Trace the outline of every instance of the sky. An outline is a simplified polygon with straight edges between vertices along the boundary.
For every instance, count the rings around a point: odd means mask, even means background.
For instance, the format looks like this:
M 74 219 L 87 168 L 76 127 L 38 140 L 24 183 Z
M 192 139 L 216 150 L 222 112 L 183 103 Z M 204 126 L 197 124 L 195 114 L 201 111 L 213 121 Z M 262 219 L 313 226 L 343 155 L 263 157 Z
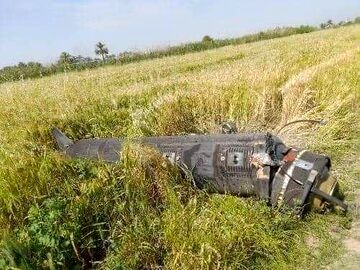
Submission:
M 98 41 L 102 41 L 108 46 L 110 53 L 117 54 L 126 50 L 141 50 L 161 48 L 170 45 L 200 40 L 205 34 L 215 38 L 237 37 L 246 34 L 279 26 L 294 26 L 304 24 L 317 25 L 330 19 L 336 22 L 342 20 L 352 19 L 360 15 L 360 0 L 243 0 L 172 0 L 31 0 L 0 0 L 0 67 L 16 64 L 20 62 L 37 61 L 45 64 L 56 61 L 63 50 L 73 55 L 94 56 L 94 46 Z

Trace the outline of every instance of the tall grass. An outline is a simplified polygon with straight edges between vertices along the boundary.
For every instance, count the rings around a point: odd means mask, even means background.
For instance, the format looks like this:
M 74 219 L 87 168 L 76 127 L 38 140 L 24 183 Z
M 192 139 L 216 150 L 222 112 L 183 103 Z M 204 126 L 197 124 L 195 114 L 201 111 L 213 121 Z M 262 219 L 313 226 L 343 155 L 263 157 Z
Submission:
M 152 150 L 129 144 L 121 162 L 115 166 L 83 160 L 66 160 L 56 150 L 49 131 L 52 126 L 58 126 L 74 139 L 89 137 L 118 136 L 171 135 L 193 133 L 218 133 L 221 121 L 233 120 L 241 131 L 276 131 L 283 123 L 300 118 L 319 118 L 329 121 L 326 126 L 295 125 L 285 130 L 283 137 L 288 143 L 310 148 L 330 156 L 334 162 L 332 170 L 341 183 L 341 188 L 349 195 L 359 187 L 355 179 L 359 176 L 357 155 L 360 143 L 359 73 L 360 69 L 360 26 L 342 28 L 236 46 L 230 46 L 208 51 L 79 72 L 74 72 L 28 81 L 0 84 L 0 268 L 10 267 L 23 269 L 92 267 L 110 269 L 293 269 L 303 268 L 314 269 L 330 263 L 342 249 L 340 243 L 328 233 L 348 226 L 348 218 L 333 214 L 322 216 L 313 212 L 301 222 L 288 211 L 279 212 L 268 207 L 262 201 L 206 193 L 193 188 L 191 179 L 182 176 Z
M 48 66 L 43 66 L 38 63 L 31 62 L 27 64 L 22 63 L 16 66 L 10 66 L 0 69 L 0 83 L 40 77 L 52 75 L 58 73 L 96 68 L 102 66 L 118 64 L 117 65 L 137 62 L 151 59 L 184 54 L 193 52 L 197 52 L 232 45 L 236 45 L 270 39 L 283 37 L 298 34 L 308 33 L 318 30 L 316 27 L 302 25 L 298 27 L 289 27 L 277 28 L 260 32 L 255 34 L 251 34 L 236 38 L 218 39 L 211 39 L 203 41 L 193 42 L 167 47 L 163 49 L 155 49 L 142 52 L 121 52 L 117 58 L 110 58 L 105 61 L 88 59 L 90 60 L 64 64 L 62 63 L 54 63 Z

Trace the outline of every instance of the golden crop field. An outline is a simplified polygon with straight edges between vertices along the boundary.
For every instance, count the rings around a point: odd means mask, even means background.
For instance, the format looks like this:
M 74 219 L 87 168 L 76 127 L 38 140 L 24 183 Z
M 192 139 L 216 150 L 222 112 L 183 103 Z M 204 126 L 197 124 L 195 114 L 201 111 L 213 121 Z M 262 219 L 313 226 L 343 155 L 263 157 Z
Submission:
M 66 269 L 72 266 L 112 269 L 316 269 L 332 263 L 345 251 L 339 237 L 347 234 L 350 218 L 359 219 L 359 214 L 350 212 L 346 217 L 336 212 L 324 215 L 313 213 L 300 220 L 290 214 L 270 209 L 261 201 L 206 193 L 195 189 L 172 168 L 167 165 L 152 150 L 129 146 L 129 153 L 119 165 L 110 165 L 78 160 L 67 160 L 58 153 L 50 135 L 51 128 L 57 126 L 73 139 L 88 137 L 170 135 L 197 133 L 219 133 L 221 122 L 234 121 L 241 132 L 260 131 L 274 132 L 284 124 L 296 119 L 324 119 L 327 125 L 297 124 L 287 128 L 281 136 L 287 143 L 309 148 L 330 156 L 333 162 L 332 171 L 348 201 L 355 203 L 359 188 L 360 162 L 360 26 L 356 25 L 276 39 L 117 66 L 109 66 L 86 71 L 65 73 L 38 79 L 0 84 L 0 266 L 24 269 Z M 157 195 L 150 193 L 155 182 L 160 191 Z

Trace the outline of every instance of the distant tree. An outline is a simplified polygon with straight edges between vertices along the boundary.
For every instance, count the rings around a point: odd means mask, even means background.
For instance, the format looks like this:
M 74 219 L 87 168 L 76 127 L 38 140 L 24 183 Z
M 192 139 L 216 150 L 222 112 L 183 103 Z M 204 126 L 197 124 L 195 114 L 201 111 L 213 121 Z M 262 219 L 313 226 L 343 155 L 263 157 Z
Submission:
M 103 61 L 105 61 L 105 58 L 109 53 L 108 49 L 104 43 L 98 42 L 95 47 L 95 53 L 96 55 L 100 55 Z
M 109 59 L 116 59 L 116 55 L 114 54 L 110 54 L 106 56 L 107 61 Z
M 78 56 L 74 56 L 73 59 L 74 63 L 79 64 L 81 64 L 85 62 L 85 58 L 83 56 L 79 55 Z
M 79 64 L 84 64 L 88 63 L 93 62 L 93 59 L 89 57 L 84 57 L 80 55 L 76 56 L 73 57 L 73 62 Z
M 206 43 L 211 42 L 215 41 L 213 39 L 213 37 L 212 39 L 209 35 L 205 35 L 202 39 L 202 42 Z
M 116 62 L 116 55 L 114 54 L 110 54 L 106 56 L 105 59 L 107 63 L 111 64 L 115 64 Z
M 316 30 L 316 28 L 309 25 L 302 25 L 296 28 L 295 29 L 295 33 L 299 34 L 308 33 L 312 32 Z
M 19 68 L 25 68 L 28 66 L 23 62 L 19 62 L 18 65 Z
M 360 17 L 356 17 L 354 21 L 354 23 L 360 23 Z
M 125 51 L 118 54 L 118 59 L 127 58 L 131 58 L 134 54 L 134 52 L 130 51 Z
M 66 52 L 62 52 L 60 55 L 58 62 L 58 64 L 65 65 L 71 64 L 73 62 L 74 58 L 73 56 Z
M 330 28 L 334 26 L 334 24 L 332 20 L 328 20 L 327 22 L 323 23 L 320 24 L 320 28 L 323 29 Z
M 35 62 L 31 61 L 26 64 L 28 67 L 40 67 L 43 65 L 41 63 L 37 62 Z

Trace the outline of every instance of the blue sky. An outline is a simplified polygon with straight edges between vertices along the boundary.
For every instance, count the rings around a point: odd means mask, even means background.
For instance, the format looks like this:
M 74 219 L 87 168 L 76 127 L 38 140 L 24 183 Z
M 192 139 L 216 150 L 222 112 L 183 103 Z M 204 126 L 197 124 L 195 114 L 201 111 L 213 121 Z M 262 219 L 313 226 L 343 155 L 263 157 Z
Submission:
M 94 56 L 94 44 L 98 41 L 103 41 L 108 45 L 110 52 L 117 54 L 122 51 L 163 47 L 167 45 L 199 40 L 206 34 L 216 38 L 233 37 L 277 26 L 282 26 L 306 24 L 316 25 L 329 19 L 336 21 L 350 19 L 360 16 L 360 0 L 305 0 L 301 1 L 291 0 L 251 0 L 247 1 L 223 0 L 191 0 L 185 1 L 175 0 L 171 1 L 159 0 L 34 0 L 0 0 L 0 66 L 11 65 L 21 61 L 39 61 L 43 63 L 48 63 L 56 60 L 62 51 L 66 51 L 72 54 L 81 54 L 85 56 Z

